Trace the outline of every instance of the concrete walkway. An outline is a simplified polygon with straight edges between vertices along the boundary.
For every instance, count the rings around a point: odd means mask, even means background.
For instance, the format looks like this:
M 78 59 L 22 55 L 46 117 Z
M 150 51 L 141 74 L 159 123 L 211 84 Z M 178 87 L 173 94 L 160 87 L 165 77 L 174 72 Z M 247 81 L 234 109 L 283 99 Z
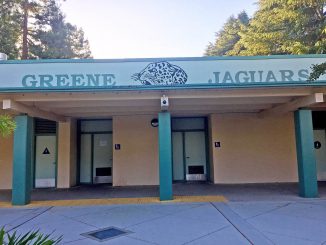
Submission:
M 137 244 L 234 244 L 326 244 L 326 199 L 309 199 L 273 201 L 233 201 L 226 203 L 171 203 L 128 205 L 89 206 L 63 207 L 19 208 L 0 209 L 0 226 L 4 226 L 11 232 L 17 230 L 18 233 L 38 229 L 46 233 L 51 233 L 55 236 L 63 235 L 62 244 L 91 244 Z M 132 232 L 127 235 L 103 242 L 99 242 L 83 236 L 80 234 L 111 226 L 121 228 Z

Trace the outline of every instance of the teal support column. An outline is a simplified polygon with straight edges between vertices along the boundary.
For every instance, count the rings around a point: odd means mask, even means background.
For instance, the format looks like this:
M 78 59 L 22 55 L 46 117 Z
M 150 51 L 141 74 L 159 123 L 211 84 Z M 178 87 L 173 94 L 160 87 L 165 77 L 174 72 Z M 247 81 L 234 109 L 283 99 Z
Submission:
M 171 129 L 171 118 L 169 112 L 161 112 L 158 119 L 159 123 L 158 129 L 159 131 L 159 169 L 160 199 L 161 201 L 168 200 L 173 200 L 172 181 L 172 152 Z
M 14 132 L 13 160 L 13 171 L 12 194 L 12 205 L 25 205 L 30 202 L 31 182 L 31 176 L 32 178 L 31 169 L 32 163 L 31 159 L 32 145 L 32 135 L 33 131 L 32 124 L 32 119 L 26 115 L 15 116 L 16 128 Z
M 311 110 L 299 110 L 294 113 L 295 123 L 296 144 L 297 156 L 298 167 L 299 185 L 299 195 L 303 197 L 309 198 L 313 198 L 318 196 L 318 189 L 317 178 L 316 163 L 314 145 L 313 131 L 312 116 Z

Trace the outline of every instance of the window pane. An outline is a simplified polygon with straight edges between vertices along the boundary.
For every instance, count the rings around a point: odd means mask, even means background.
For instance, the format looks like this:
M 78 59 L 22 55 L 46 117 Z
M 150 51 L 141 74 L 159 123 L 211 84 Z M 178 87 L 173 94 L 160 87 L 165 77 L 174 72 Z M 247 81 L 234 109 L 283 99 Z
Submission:
M 81 121 L 81 132 L 97 132 L 112 131 L 112 120 L 92 120 L 88 121 Z
M 175 118 L 173 119 L 172 120 L 172 130 L 204 130 L 205 128 L 205 119 L 203 118 Z

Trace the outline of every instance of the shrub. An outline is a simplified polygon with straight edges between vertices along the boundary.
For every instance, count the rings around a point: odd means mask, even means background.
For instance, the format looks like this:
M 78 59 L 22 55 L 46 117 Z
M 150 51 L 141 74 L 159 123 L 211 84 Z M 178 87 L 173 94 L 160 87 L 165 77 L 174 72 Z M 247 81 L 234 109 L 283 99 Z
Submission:
M 17 235 L 16 231 L 12 234 L 10 234 L 4 230 L 4 228 L 3 227 L 0 231 L 0 245 L 6 245 L 4 244 L 11 245 L 51 245 L 58 244 L 62 239 L 62 237 L 56 238 L 50 238 L 51 235 L 46 235 L 39 232 L 39 230 L 35 231 L 31 231 L 25 234 Z

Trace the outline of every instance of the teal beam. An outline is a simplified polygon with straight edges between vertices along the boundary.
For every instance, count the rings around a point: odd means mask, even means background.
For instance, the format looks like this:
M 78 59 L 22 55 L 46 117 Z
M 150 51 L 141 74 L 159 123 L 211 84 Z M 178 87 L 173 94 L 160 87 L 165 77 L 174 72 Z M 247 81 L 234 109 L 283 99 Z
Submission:
M 171 117 L 169 112 L 160 112 L 158 120 L 159 124 L 158 128 L 159 132 L 159 166 L 160 198 L 161 201 L 171 200 L 173 199 L 172 182 L 172 153 L 171 130 Z
M 32 175 L 31 170 L 32 163 L 31 159 L 32 145 L 32 135 L 33 131 L 32 124 L 32 119 L 26 115 L 15 116 L 16 128 L 14 134 L 13 159 L 13 171 L 12 194 L 12 205 L 25 205 L 30 202 L 31 184 L 32 183 L 31 179 Z
M 317 178 L 316 163 L 314 145 L 313 128 L 312 119 L 312 115 L 311 110 L 299 110 L 294 113 L 295 123 L 296 144 L 297 154 L 298 171 L 299 181 L 299 194 L 301 197 L 312 198 L 318 197 L 318 187 Z

